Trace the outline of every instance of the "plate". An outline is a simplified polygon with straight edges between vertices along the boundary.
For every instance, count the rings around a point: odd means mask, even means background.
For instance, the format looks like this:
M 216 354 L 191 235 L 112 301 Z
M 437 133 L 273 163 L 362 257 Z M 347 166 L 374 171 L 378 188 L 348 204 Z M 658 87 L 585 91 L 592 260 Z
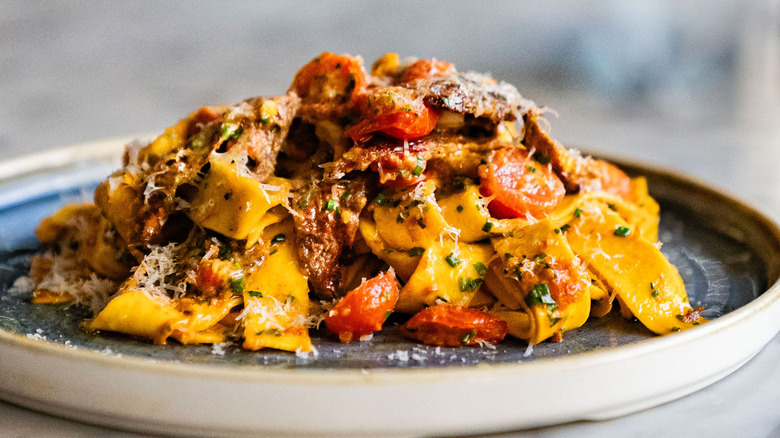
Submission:
M 521 341 L 509 340 L 494 348 L 436 348 L 399 340 L 394 323 L 368 341 L 344 345 L 316 330 L 313 337 L 318 354 L 307 357 L 276 351 L 246 352 L 235 346 L 154 346 L 122 336 L 87 336 L 78 328 L 85 311 L 74 307 L 31 305 L 27 296 L 9 290 L 10 285 L 28 269 L 30 256 L 39 248 L 33 233 L 38 221 L 66 202 L 90 199 L 95 185 L 120 165 L 122 147 L 130 137 L 90 143 L 0 162 L 0 370 L 0 398 L 26 407 L 82 421 L 145 432 L 234 436 L 263 433 L 296 436 L 444 435 L 509 430 L 587 419 L 604 419 L 630 413 L 676 399 L 721 379 L 749 360 L 780 330 L 780 229 L 753 208 L 702 183 L 667 170 L 619 159 L 614 160 L 631 174 L 644 174 L 662 209 L 660 236 L 666 256 L 679 268 L 694 306 L 702 305 L 711 322 L 684 332 L 662 337 L 655 336 L 638 323 L 621 319 L 616 312 L 565 334 L 563 343 L 544 343 L 531 350 Z

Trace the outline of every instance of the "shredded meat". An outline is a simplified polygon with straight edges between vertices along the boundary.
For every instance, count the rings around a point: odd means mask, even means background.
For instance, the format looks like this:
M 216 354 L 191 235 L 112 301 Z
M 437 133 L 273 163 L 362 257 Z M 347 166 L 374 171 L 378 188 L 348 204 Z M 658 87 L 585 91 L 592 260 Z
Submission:
M 387 136 L 376 136 L 365 142 L 358 143 L 335 161 L 325 165 L 325 180 L 336 180 L 353 171 L 363 171 L 371 168 L 380 172 L 380 182 L 383 183 L 396 178 L 399 169 L 414 170 L 409 167 L 414 166 L 418 159 L 454 174 L 471 174 L 485 153 L 509 145 L 493 137 L 475 138 L 452 132 L 435 132 L 425 137 L 406 142 Z
M 569 150 L 551 138 L 541 127 L 539 123 L 539 113 L 532 111 L 525 116 L 524 125 L 524 137 L 523 142 L 527 149 L 532 152 L 538 157 L 543 156 L 547 158 L 555 171 L 564 183 L 568 193 L 577 192 L 580 188 L 580 184 L 589 179 L 584 165 L 585 161 L 577 152 Z
M 583 156 L 576 150 L 568 149 L 550 137 L 541 127 L 539 123 L 539 116 L 535 111 L 531 111 L 525 117 L 523 142 L 527 149 L 534 153 L 536 157 L 549 162 L 564 184 L 568 193 L 603 191 L 611 192 L 630 200 L 630 185 L 628 177 L 620 170 L 604 161 Z M 610 178 L 611 174 L 618 174 L 618 179 Z
M 423 100 L 430 105 L 459 113 L 469 114 L 474 116 L 487 118 L 496 123 L 505 120 L 515 120 L 533 107 L 533 103 L 523 98 L 514 86 L 504 82 L 497 82 L 488 75 L 477 73 L 469 72 L 434 77 L 413 82 L 407 85 L 426 97 Z
M 304 266 L 314 293 L 321 299 L 333 299 L 342 295 L 340 265 L 339 260 L 346 248 L 352 248 L 358 228 L 360 214 L 367 202 L 367 180 L 364 176 L 351 180 L 346 180 L 336 183 L 314 183 L 300 192 L 293 200 L 299 214 L 294 220 L 299 258 Z
M 267 98 L 255 98 L 249 99 L 234 107 L 237 110 L 228 110 L 225 114 L 225 121 L 231 123 L 239 123 L 242 129 L 241 133 L 232 145 L 228 146 L 228 151 L 233 152 L 245 153 L 251 160 L 252 166 L 248 169 L 261 181 L 266 180 L 273 172 L 276 165 L 277 156 L 282 147 L 290 127 L 299 107 L 300 100 L 293 92 L 284 96 Z M 274 115 L 264 114 L 263 105 L 269 106 L 267 102 L 274 102 L 270 106 Z

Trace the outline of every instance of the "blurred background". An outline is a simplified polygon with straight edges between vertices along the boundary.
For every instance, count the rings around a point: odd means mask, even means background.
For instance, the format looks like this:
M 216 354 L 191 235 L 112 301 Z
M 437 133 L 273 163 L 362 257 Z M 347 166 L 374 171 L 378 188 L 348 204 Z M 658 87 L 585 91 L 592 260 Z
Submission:
M 780 161 L 780 1 L 615 1 L 581 2 L 366 1 L 162 2 L 32 2 L 25 0 L 0 0 L 0 157 L 7 158 L 34 151 L 107 137 L 160 131 L 201 104 L 233 103 L 253 95 L 284 93 L 297 69 L 322 51 L 362 55 L 367 66 L 387 50 L 406 56 L 433 57 L 453 62 L 459 70 L 489 71 L 497 78 L 515 84 L 524 96 L 556 110 L 560 117 L 551 119 L 553 136 L 570 145 L 634 157 L 677 168 L 780 212 L 780 187 L 780 176 L 774 175 Z

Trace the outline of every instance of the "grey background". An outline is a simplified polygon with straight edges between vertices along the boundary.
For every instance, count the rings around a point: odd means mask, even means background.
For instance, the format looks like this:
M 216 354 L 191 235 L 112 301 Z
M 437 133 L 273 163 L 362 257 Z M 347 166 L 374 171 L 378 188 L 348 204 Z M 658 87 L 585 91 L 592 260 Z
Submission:
M 108 137 L 159 132 L 202 104 L 233 103 L 249 96 L 284 93 L 297 69 L 323 50 L 362 55 L 367 65 L 387 50 L 406 56 L 434 57 L 452 62 L 461 70 L 489 71 L 497 78 L 515 84 L 524 96 L 556 110 L 560 118 L 551 117 L 553 136 L 570 145 L 632 157 L 680 170 L 747 200 L 776 219 L 780 218 L 780 27 L 780 1 L 672 1 L 650 2 L 628 1 L 574 2 L 377 1 L 155 2 L 48 2 L 0 0 L 0 158 L 4 159 L 56 147 Z M 520 432 L 515 436 L 674 436 L 684 433 L 696 436 L 780 436 L 780 336 L 752 361 L 725 380 L 679 401 L 616 420 Z M 128 436 L 39 414 L 0 403 L 0 423 L 4 436 Z

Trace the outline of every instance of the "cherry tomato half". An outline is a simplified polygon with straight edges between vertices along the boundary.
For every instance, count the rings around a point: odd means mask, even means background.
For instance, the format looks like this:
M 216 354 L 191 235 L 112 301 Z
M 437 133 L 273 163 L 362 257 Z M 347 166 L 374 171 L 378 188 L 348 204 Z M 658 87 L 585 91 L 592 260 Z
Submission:
M 362 110 L 362 118 L 358 123 L 349 127 L 345 131 L 346 135 L 357 141 L 364 139 L 370 134 L 376 132 L 382 132 L 398 139 L 409 140 L 425 136 L 434 129 L 440 115 L 440 111 L 430 108 L 424 104 L 421 96 L 417 96 L 414 90 L 398 87 L 386 87 L 373 90 L 366 98 Z
M 342 342 L 347 343 L 356 338 L 381 330 L 383 323 L 394 309 L 399 295 L 399 287 L 393 271 L 387 271 L 364 282 L 359 286 L 345 295 L 327 315 L 324 321 L 329 330 L 337 334 Z
M 364 93 L 367 81 L 361 58 L 347 55 L 338 55 L 328 52 L 324 52 L 305 65 L 296 73 L 290 89 L 295 91 L 306 103 L 316 102 L 331 102 L 341 104 L 349 102 L 354 102 Z
M 500 219 L 511 218 L 524 218 L 528 215 L 537 218 L 553 210 L 565 194 L 565 187 L 556 174 L 545 165 L 529 158 L 527 151 L 520 148 L 504 148 L 494 152 L 486 164 L 480 167 L 480 191 L 483 196 L 494 197 L 488 206 L 492 216 Z
M 401 335 L 430 345 L 454 347 L 477 344 L 481 342 L 489 342 L 495 344 L 501 341 L 508 332 L 508 324 L 500 319 L 481 311 L 465 307 L 446 304 L 441 304 L 424 309 L 416 314 L 399 328 Z
M 614 194 L 628 201 L 632 200 L 631 183 L 630 178 L 620 168 L 602 160 L 591 160 L 588 171 L 594 173 L 599 181 L 601 186 L 601 190 Z
M 431 59 L 422 59 L 415 62 L 405 69 L 400 78 L 399 82 L 403 83 L 413 81 L 419 79 L 424 79 L 441 76 L 454 73 L 455 71 L 453 64 L 433 58 Z

